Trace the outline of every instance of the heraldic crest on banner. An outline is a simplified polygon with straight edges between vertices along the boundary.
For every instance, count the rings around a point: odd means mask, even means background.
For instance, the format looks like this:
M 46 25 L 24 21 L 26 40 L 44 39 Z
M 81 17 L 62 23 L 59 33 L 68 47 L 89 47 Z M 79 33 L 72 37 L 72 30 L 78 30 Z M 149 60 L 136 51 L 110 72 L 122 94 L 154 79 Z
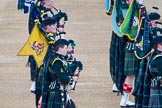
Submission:
M 46 39 L 41 32 L 38 27 L 38 23 L 37 25 L 36 23 L 32 31 L 32 32 L 27 41 L 23 47 L 18 54 L 18 56 L 26 56 L 33 55 L 35 59 L 38 66 L 39 68 L 41 64 L 42 63 L 47 51 L 48 47 L 48 43 Z

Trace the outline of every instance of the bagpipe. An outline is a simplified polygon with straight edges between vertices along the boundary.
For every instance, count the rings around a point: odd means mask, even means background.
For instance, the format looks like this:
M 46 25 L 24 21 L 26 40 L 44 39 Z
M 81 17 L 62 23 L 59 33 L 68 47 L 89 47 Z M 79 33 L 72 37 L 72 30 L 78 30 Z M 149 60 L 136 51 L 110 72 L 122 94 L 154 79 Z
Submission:
M 83 69 L 83 65 L 81 61 L 77 60 L 74 56 L 75 52 L 74 50 L 76 49 L 74 49 L 76 45 L 74 41 L 70 39 L 71 40 L 68 40 L 70 44 L 71 48 L 71 50 L 67 52 L 67 56 L 66 61 L 68 62 L 70 70 L 72 73 L 69 73 L 69 76 L 74 77 L 72 76 L 77 76 L 79 78 L 80 73 Z M 69 83 L 68 87 L 68 91 L 73 90 L 75 90 L 77 82 L 78 81 L 73 80 Z
M 56 29 L 56 33 L 47 33 L 42 26 L 41 22 L 39 20 L 40 24 L 39 22 L 39 28 L 42 32 L 46 38 L 49 42 L 50 43 L 52 44 L 56 39 L 57 41 L 56 37 L 58 37 L 58 39 L 64 38 L 63 37 L 63 35 L 67 33 L 64 31 L 60 31 L 60 27 L 62 29 L 64 29 L 64 25 L 67 20 L 67 16 L 66 13 L 59 12 L 59 13 L 53 16 L 52 19 L 56 20 L 57 28 Z M 64 24 L 62 25 L 61 26 L 59 22 L 62 18 L 64 18 Z M 36 19 L 36 21 L 38 20 L 40 19 Z
M 48 12 L 46 11 L 50 11 L 48 10 L 46 10 L 42 13 L 40 13 L 40 14 L 43 20 L 45 18 L 51 17 L 57 20 L 58 24 L 59 24 L 60 21 L 63 17 L 64 21 L 64 25 L 68 20 L 68 17 L 66 13 L 61 11 L 62 10 L 55 8 L 57 7 L 53 7 L 53 8 L 56 12 L 56 14 L 53 13 L 52 9 L 50 9 L 50 10 L 53 14 L 52 16 L 49 15 L 48 17 Z M 38 8 L 37 7 L 37 9 L 38 9 Z M 39 12 L 40 12 L 40 11 L 39 10 Z M 44 18 L 43 19 L 43 17 L 44 17 Z
M 134 51 L 135 55 L 138 59 L 143 59 L 149 55 L 150 55 L 151 51 L 152 52 L 150 43 L 151 39 L 150 34 L 150 30 L 149 23 L 148 19 L 143 19 L 144 24 L 141 26 L 143 26 L 140 30 L 135 42 L 135 47 Z
M 158 28 L 162 28 L 162 22 L 156 21 L 158 22 L 154 22 L 156 23 Z M 161 31 L 161 30 L 160 29 L 160 31 Z
M 151 33 L 153 37 L 153 38 L 158 35 L 162 34 L 162 28 L 156 27 L 152 28 L 151 29 Z M 161 23 L 160 21 L 159 23 Z
M 55 9 L 57 13 L 52 16 L 52 18 L 56 20 L 57 24 L 57 34 L 55 35 L 60 36 L 61 39 L 63 37 L 61 36 L 67 33 L 63 31 L 60 31 L 60 28 L 64 29 L 64 27 L 66 23 L 68 20 L 68 16 L 66 12 L 62 12 L 61 10 L 56 8 L 57 7 L 53 7 L 54 11 Z M 63 21 L 62 23 L 60 22 Z
M 57 20 L 57 24 L 59 28 L 60 27 L 64 28 L 65 22 L 69 21 L 68 20 L 68 17 L 66 13 L 61 11 L 62 10 L 55 8 L 57 7 L 50 8 L 52 9 L 48 9 L 44 7 L 43 8 L 42 1 L 40 0 L 19 0 L 18 3 L 17 7 L 19 11 L 20 10 L 24 10 L 25 11 L 24 14 L 29 13 L 28 28 L 29 34 L 31 34 L 31 33 L 36 21 L 35 20 L 39 19 L 39 22 L 43 22 L 41 21 L 44 20 L 50 17 L 51 18 L 53 18 Z M 60 20 L 63 19 L 63 23 L 64 24 L 60 25 Z M 26 9 L 25 4 L 27 4 L 28 2 L 28 9 Z
M 76 60 L 72 62 L 71 65 L 76 65 L 77 67 L 75 70 L 74 74 L 72 75 L 71 76 L 71 77 L 75 77 L 75 76 L 79 78 L 80 73 L 83 69 L 83 63 L 82 65 L 81 61 L 78 61 Z M 68 87 L 68 91 L 73 90 L 75 90 L 77 83 L 77 81 L 73 80 L 69 83 Z
M 142 15 L 142 22 L 139 33 L 138 34 L 135 41 L 135 47 L 134 51 L 135 55 L 138 59 L 143 59 L 150 55 L 154 50 L 153 50 L 151 45 L 151 41 L 154 37 L 158 35 L 159 34 L 157 33 L 162 34 L 162 29 L 158 27 L 152 27 L 151 24 L 150 19 L 149 19 L 146 11 L 146 9 Z M 161 25 L 161 22 L 158 21 L 155 23 Z M 158 8 L 154 7 L 153 6 L 153 10 L 154 8 L 156 9 Z
M 55 14 L 53 13 L 51 9 L 49 9 L 51 10 L 47 9 L 42 12 L 39 7 L 40 5 L 40 1 L 37 1 L 39 2 L 33 4 L 31 8 L 31 14 L 33 14 L 29 17 L 29 33 L 31 32 L 34 26 L 37 21 L 39 22 L 39 28 L 49 42 L 50 43 L 52 44 L 54 42 L 55 38 L 53 38 L 54 35 L 56 36 L 54 37 L 59 36 L 59 38 L 63 37 L 61 36 L 67 33 L 63 31 L 60 31 L 60 28 L 64 29 L 64 26 L 67 21 L 68 21 L 68 17 L 66 13 L 61 11 L 59 8 L 59 10 L 55 7 L 52 8 L 58 12 Z M 48 18 L 52 18 L 52 19 L 56 20 L 57 24 L 56 22 L 57 26 L 57 30 L 56 28 L 57 32 L 55 34 L 50 33 L 46 33 L 46 32 L 42 26 L 41 23 L 42 21 L 48 19 Z M 63 19 L 63 23 L 61 26 L 60 21 L 62 19 Z M 31 17 L 33 18 L 30 19 L 30 17 Z

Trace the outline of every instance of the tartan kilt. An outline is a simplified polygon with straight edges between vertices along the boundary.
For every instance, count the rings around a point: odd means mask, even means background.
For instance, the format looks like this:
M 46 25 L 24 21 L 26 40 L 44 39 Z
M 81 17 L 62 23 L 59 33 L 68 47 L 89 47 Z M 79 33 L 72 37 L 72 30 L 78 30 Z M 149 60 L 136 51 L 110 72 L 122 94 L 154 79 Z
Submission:
M 118 90 L 122 92 L 123 90 L 122 91 L 123 87 L 123 83 L 125 79 L 124 72 L 124 60 L 125 52 L 124 48 L 125 50 L 126 38 L 124 37 L 119 37 L 112 31 L 111 43 L 110 44 L 109 55 L 110 59 L 109 57 L 110 63 L 110 74 L 113 81 L 116 85 L 118 89 Z
M 28 61 L 30 64 L 30 70 L 31 80 L 34 81 L 36 80 L 38 72 L 38 68 L 34 57 L 33 55 L 29 55 L 28 60 Z
M 51 91 L 49 92 L 48 93 L 48 97 L 47 104 L 47 108 L 61 108 L 62 104 L 61 97 L 61 91 Z
M 125 60 L 124 65 L 124 75 L 127 75 L 125 76 L 130 75 L 135 75 L 135 73 L 139 71 L 140 60 L 138 59 L 137 58 L 134 53 L 134 50 L 130 50 L 126 49 L 125 52 L 125 58 L 124 62 Z
M 148 104 L 149 107 L 147 108 L 162 108 L 162 88 L 153 89 L 151 88 L 149 102 L 149 106 Z
M 52 91 L 48 92 L 48 93 L 47 108 L 62 108 L 63 102 L 62 103 L 61 91 L 59 90 L 57 91 Z M 65 108 L 76 108 L 74 103 L 71 99 L 67 99 L 67 94 L 65 91 L 64 95 L 65 93 L 65 98 L 64 98 L 66 103 L 65 104 Z
M 111 40 L 109 52 L 110 56 L 109 55 L 110 59 L 109 57 L 110 63 L 110 72 L 112 79 L 114 83 L 116 82 L 115 73 L 116 75 L 115 68 L 116 64 L 115 66 L 115 61 L 116 55 L 115 57 L 116 53 L 119 53 L 117 52 L 119 51 L 115 50 L 118 45 L 117 44 L 119 43 L 116 42 L 118 37 L 113 33 L 115 32 L 112 32 Z
M 147 62 L 147 59 L 145 59 L 141 61 L 140 66 L 139 72 L 136 74 L 135 78 L 134 89 L 132 94 L 135 96 L 135 100 L 136 104 L 135 102 L 136 107 L 134 108 L 142 108 L 143 95 L 144 87 L 145 74 Z
M 43 66 L 41 66 L 38 71 L 39 73 L 38 72 L 38 77 L 36 81 L 36 94 L 38 95 L 42 95 L 43 83 L 43 78 L 44 74 L 43 69 L 44 71 Z
M 117 36 L 113 31 L 112 33 L 110 47 L 109 52 L 110 56 L 109 54 L 110 66 L 110 72 L 113 82 L 116 83 L 118 78 L 117 79 L 119 72 L 123 73 L 125 71 L 123 70 L 124 64 L 124 59 L 123 59 L 124 57 L 124 52 L 123 48 L 124 50 L 124 45 L 125 43 L 124 38 L 121 38 Z M 123 60 L 121 60 L 122 58 Z

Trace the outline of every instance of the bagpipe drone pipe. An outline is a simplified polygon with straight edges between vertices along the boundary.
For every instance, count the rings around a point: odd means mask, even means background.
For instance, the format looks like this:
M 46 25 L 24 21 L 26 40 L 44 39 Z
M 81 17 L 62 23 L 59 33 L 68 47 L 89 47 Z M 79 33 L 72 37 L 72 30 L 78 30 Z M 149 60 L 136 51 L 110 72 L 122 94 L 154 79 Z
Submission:
M 58 28 L 60 25 L 60 20 L 63 19 L 63 24 L 60 26 L 64 27 L 65 23 L 66 22 L 68 21 L 68 17 L 66 13 L 67 12 L 62 12 L 61 10 L 56 8 L 57 7 L 50 8 L 52 9 L 47 9 L 43 8 L 43 7 L 40 0 L 38 0 L 32 3 L 31 3 L 29 17 L 28 25 L 29 33 L 30 35 L 35 24 L 35 20 L 39 20 L 40 23 L 44 20 L 48 18 L 53 18 L 57 20 L 57 22 Z
M 81 61 L 78 60 L 74 57 L 75 51 L 74 52 L 75 48 L 76 45 L 74 41 L 70 39 L 71 40 L 68 40 L 72 49 L 69 51 L 68 50 L 66 61 L 67 61 L 69 65 L 70 73 L 68 73 L 71 77 L 75 76 L 79 77 L 80 73 L 83 69 L 83 65 Z M 75 80 L 71 81 L 71 82 L 68 86 L 68 90 L 70 91 L 71 90 L 75 90 L 77 82 L 78 81 L 73 81 Z
M 134 49 L 135 51 L 134 52 L 137 58 L 139 59 L 143 59 L 150 55 L 154 50 L 153 49 L 151 46 L 151 42 L 153 38 L 157 36 L 162 34 L 162 29 L 160 28 L 162 23 L 158 21 L 157 21 L 154 23 L 158 26 L 156 27 L 152 27 L 150 19 L 146 13 L 147 13 L 146 10 L 145 11 L 142 15 L 142 22 L 141 27 L 135 41 L 135 49 Z
M 148 28 L 149 30 L 149 34 L 146 34 L 146 30 L 147 31 L 145 27 L 145 29 L 141 29 L 135 43 L 135 50 L 134 52 L 137 58 L 139 59 L 143 59 L 150 55 L 154 50 L 153 49 L 151 46 L 151 40 L 155 37 L 156 37 L 160 34 L 162 34 L 162 29 L 158 27 L 153 27 L 155 28 Z
M 83 69 L 83 65 L 81 61 L 78 61 L 77 60 L 73 61 L 69 66 L 72 68 L 70 69 L 75 69 L 75 71 L 73 75 L 71 75 L 72 77 L 75 76 L 79 78 L 80 73 Z M 77 81 L 73 81 L 75 80 L 71 81 L 71 82 L 68 86 L 68 91 L 73 90 L 75 90 L 77 83 Z M 75 68 L 76 67 L 78 68 Z
M 141 27 L 137 37 L 136 36 L 135 47 L 134 52 L 137 58 L 139 59 L 143 59 L 149 55 L 151 50 L 150 42 L 151 40 L 150 30 L 149 23 L 148 19 L 144 18 L 146 19 L 143 19 L 143 22 L 142 27 Z

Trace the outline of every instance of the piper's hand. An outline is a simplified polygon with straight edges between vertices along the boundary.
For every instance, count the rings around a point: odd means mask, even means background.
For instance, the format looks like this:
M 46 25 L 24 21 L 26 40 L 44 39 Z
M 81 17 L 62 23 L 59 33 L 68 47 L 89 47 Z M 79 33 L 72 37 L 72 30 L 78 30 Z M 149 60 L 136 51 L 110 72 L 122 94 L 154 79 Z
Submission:
M 83 70 L 83 65 L 81 61 L 73 61 L 73 65 L 74 64 L 78 65 L 76 66 L 79 67 L 79 70 Z
M 41 106 L 42 102 L 42 96 L 41 96 L 38 102 L 38 108 L 42 108 L 42 104 Z
M 79 76 L 79 71 L 80 73 L 79 68 L 77 68 L 74 73 L 74 76 Z
M 58 31 L 60 32 L 64 32 L 64 25 L 59 25 Z
M 76 82 L 77 82 L 79 77 L 77 76 L 73 76 L 73 80 Z
M 79 70 L 83 70 L 83 65 L 81 61 L 79 61 L 77 62 L 79 69 Z

